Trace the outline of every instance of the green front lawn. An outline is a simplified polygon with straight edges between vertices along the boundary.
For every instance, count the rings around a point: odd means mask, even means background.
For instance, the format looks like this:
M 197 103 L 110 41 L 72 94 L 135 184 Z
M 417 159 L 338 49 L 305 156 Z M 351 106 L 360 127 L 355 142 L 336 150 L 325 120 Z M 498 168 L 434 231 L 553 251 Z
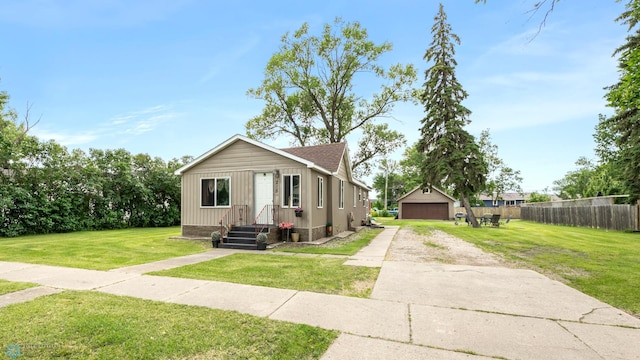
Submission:
M 550 225 L 516 220 L 498 228 L 486 227 L 475 229 L 465 225 L 455 226 L 453 222 L 443 221 L 392 221 L 387 224 L 410 226 L 417 232 L 425 234 L 434 229 L 439 229 L 476 245 L 485 251 L 501 255 L 506 259 L 560 279 L 569 285 L 606 303 L 625 310 L 636 315 L 640 315 L 640 234 L 584 228 Z
M 337 332 L 319 329 L 310 326 L 270 320 L 249 315 L 200 307 L 164 303 L 92 292 L 67 291 L 59 294 L 37 298 L 31 301 L 0 308 L 0 344 L 3 353 L 16 358 L 110 359 L 265 359 L 318 359 L 337 336 Z
M 2 295 L 18 291 L 37 286 L 36 284 L 27 283 L 21 282 L 13 282 L 0 279 L 0 295 Z
M 305 257 L 264 254 L 236 254 L 200 263 L 167 270 L 149 273 L 157 275 L 207 280 L 211 280 L 296 290 L 316 292 L 361 297 L 369 297 L 379 272 L 379 268 L 358 267 L 342 265 L 346 259 L 334 259 L 315 257 L 311 258 Z
M 181 233 L 179 226 L 170 228 L 142 228 L 121 230 L 95 231 L 16 237 L 18 238 L 0 238 L 0 261 L 9 261 L 52 265 L 99 270 L 106 270 L 156 261 L 201 252 L 211 247 L 210 242 L 188 240 L 168 239 Z

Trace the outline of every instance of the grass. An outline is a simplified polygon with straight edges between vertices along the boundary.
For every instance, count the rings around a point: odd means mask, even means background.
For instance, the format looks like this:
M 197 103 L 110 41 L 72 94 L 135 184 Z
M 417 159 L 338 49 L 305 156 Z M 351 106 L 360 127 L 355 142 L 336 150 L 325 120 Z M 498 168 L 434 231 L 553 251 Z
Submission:
M 210 246 L 209 242 L 188 240 L 170 239 L 168 237 L 180 235 L 180 227 L 169 228 L 152 228 L 100 231 L 95 231 L 16 237 L 18 238 L 0 238 L 0 261 L 10 261 L 100 270 L 106 270 L 145 263 L 201 252 Z
M 379 272 L 379 268 L 358 267 L 342 265 L 345 259 L 315 258 L 269 254 L 236 254 L 196 264 L 150 273 L 157 275 L 238 283 L 304 291 L 308 291 L 359 297 L 368 297 L 372 289 Z
M 485 251 L 501 255 L 506 259 L 560 279 L 571 286 L 602 301 L 636 315 L 640 315 L 640 234 L 614 231 L 542 224 L 516 220 L 498 228 L 486 227 L 475 229 L 468 226 L 455 226 L 453 222 L 437 221 L 398 221 L 389 223 L 413 227 L 417 233 L 425 234 L 434 229 L 439 229 L 476 245 Z
M 36 284 L 27 283 L 21 282 L 13 282 L 0 279 L 0 295 L 2 295 L 18 291 L 37 286 Z
M 368 245 L 372 239 L 382 232 L 382 229 L 369 229 L 365 230 L 362 230 L 343 239 L 335 239 L 324 244 L 318 245 L 295 245 L 295 247 L 286 247 L 280 246 L 275 251 L 300 253 L 321 254 L 346 255 L 346 256 L 353 255 L 359 251 L 363 247 Z
M 110 359 L 261 359 L 265 358 L 286 359 L 315 359 L 320 357 L 337 336 L 337 332 L 319 329 L 310 326 L 270 320 L 240 313 L 152 301 L 92 292 L 68 291 L 54 295 L 41 297 L 29 302 L 8 306 L 0 309 L 0 320 L 3 330 L 0 334 L 0 348 L 20 358 Z

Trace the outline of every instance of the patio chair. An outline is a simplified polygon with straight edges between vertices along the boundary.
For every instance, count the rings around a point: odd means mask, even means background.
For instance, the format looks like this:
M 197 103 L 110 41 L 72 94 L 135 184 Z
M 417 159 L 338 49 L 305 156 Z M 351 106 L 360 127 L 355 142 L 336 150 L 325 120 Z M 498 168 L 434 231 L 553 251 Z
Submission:
M 485 213 L 481 219 L 481 224 L 488 225 L 491 223 L 492 217 L 493 215 L 489 213 L 486 214 Z
M 501 215 L 499 214 L 493 214 L 490 221 L 491 222 L 491 226 L 498 227 L 500 226 L 500 219 Z

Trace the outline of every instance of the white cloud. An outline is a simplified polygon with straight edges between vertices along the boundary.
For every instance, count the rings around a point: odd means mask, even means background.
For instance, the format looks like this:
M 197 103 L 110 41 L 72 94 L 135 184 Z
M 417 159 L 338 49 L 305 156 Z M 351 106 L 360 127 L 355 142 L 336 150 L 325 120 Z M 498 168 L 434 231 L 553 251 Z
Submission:
M 136 136 L 151 132 L 155 130 L 164 123 L 182 116 L 179 112 L 174 111 L 171 105 L 159 105 L 139 110 L 135 110 L 125 114 L 118 115 L 110 119 L 105 123 L 91 130 L 50 129 L 39 126 L 32 129 L 32 134 L 43 140 L 54 140 L 64 146 L 81 145 L 90 143 L 105 138 L 117 136 L 122 140 L 122 136 Z
M 50 140 L 54 140 L 58 143 L 64 146 L 80 145 L 89 143 L 97 139 L 100 136 L 96 133 L 91 131 L 78 132 L 76 133 L 61 131 L 54 131 L 42 128 L 34 127 L 30 133 L 40 139 L 45 141 Z
M 147 118 L 143 118 L 134 122 L 133 125 L 125 130 L 125 133 L 137 135 L 153 131 L 157 127 L 163 123 L 167 121 L 175 118 L 179 116 L 179 113 L 170 112 L 168 113 L 151 116 Z
M 472 112 L 472 131 L 489 127 L 493 130 L 521 128 L 558 123 L 583 118 L 597 119 L 598 113 L 609 113 L 604 98 L 605 92 L 604 87 L 613 84 L 616 80 L 616 61 L 611 56 L 618 39 L 596 37 L 585 43 L 566 45 L 562 47 L 554 40 L 553 31 L 562 31 L 557 27 L 547 28 L 543 30 L 545 36 L 540 36 L 522 47 L 528 49 L 526 53 L 509 49 L 513 46 L 522 45 L 529 32 L 517 35 L 491 48 L 475 63 L 473 73 L 467 76 L 467 83 L 463 83 L 470 95 L 465 104 Z M 498 67 L 494 64 L 505 64 Z
M 137 135 L 150 132 L 154 130 L 163 123 L 169 120 L 179 117 L 179 113 L 174 111 L 172 105 L 164 104 L 154 106 L 118 115 L 109 120 L 107 124 L 102 129 L 102 133 L 113 133 Z

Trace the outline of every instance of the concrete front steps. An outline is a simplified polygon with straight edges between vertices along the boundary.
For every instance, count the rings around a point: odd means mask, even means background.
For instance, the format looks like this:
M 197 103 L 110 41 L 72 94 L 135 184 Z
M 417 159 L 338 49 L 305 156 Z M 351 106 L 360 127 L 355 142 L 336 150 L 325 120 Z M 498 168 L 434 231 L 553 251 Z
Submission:
M 257 232 L 262 228 L 262 232 L 267 233 L 274 228 L 273 226 L 255 225 L 246 225 L 244 226 L 233 226 L 226 236 L 223 237 L 223 241 L 218 244 L 218 248 L 249 250 L 258 250 L 256 239 Z

